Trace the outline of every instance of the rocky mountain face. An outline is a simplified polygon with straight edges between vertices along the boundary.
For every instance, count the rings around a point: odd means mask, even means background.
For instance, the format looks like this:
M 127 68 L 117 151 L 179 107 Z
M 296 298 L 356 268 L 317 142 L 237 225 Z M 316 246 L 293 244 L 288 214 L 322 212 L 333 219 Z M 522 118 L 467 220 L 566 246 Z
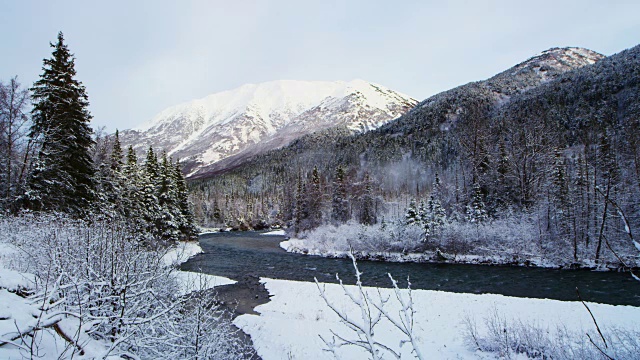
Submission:
M 354 134 L 374 129 L 402 115 L 415 106 L 416 100 L 378 85 L 359 80 L 349 82 L 293 81 L 276 81 L 259 84 L 248 84 L 232 90 L 210 95 L 204 98 L 168 108 L 143 125 L 120 133 L 121 141 L 126 145 L 132 144 L 140 156 L 148 146 L 167 151 L 169 155 L 181 161 L 187 167 L 189 177 L 229 167 L 219 162 L 233 156 L 233 160 L 226 163 L 238 163 L 247 158 L 281 147 L 306 134 L 335 127 L 344 127 Z

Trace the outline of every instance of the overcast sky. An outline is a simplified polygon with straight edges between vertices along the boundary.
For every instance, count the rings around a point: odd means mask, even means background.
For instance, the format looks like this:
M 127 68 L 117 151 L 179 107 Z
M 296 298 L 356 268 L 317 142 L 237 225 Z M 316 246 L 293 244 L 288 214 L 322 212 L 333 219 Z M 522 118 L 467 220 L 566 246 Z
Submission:
M 4 81 L 17 74 L 24 86 L 30 86 L 41 73 L 42 59 L 52 55 L 48 43 L 54 41 L 58 31 L 63 31 L 70 49 L 76 56 L 77 77 L 87 88 L 94 127 L 106 126 L 108 131 L 133 127 L 149 119 L 166 107 L 245 84 L 282 79 L 311 80 L 350 80 L 358 78 L 377 83 L 422 100 L 437 93 L 468 82 L 487 78 L 551 47 L 579 46 L 610 55 L 640 43 L 640 1 L 561 1 L 372 1 L 302 1 L 165 1 L 161 0 L 147 1 L 60 1 L 0 0 L 0 79 Z

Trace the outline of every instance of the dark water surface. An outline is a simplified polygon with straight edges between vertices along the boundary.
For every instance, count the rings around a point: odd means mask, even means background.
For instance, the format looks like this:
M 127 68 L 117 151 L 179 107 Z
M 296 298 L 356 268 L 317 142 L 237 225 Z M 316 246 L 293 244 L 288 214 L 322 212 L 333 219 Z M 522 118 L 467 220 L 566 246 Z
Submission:
M 579 288 L 582 298 L 587 301 L 611 304 L 640 306 L 640 282 L 633 280 L 629 273 L 599 272 L 584 270 L 557 270 L 534 268 L 498 266 L 442 264 L 391 263 L 359 260 L 358 265 L 363 274 L 363 284 L 390 287 L 390 282 L 386 273 L 391 273 L 401 286 L 406 286 L 406 277 L 410 276 L 412 288 L 468 293 L 491 293 L 517 297 L 544 298 L 573 301 L 578 300 L 575 289 Z M 271 278 L 313 282 L 314 276 L 321 282 L 336 282 L 334 274 L 338 273 L 346 284 L 355 284 L 355 278 L 351 260 L 326 258 L 287 253 L 278 246 L 285 238 L 281 236 L 265 236 L 255 232 L 232 232 L 201 235 L 200 244 L 204 252 L 195 256 L 181 266 L 183 270 L 193 271 L 239 279 L 248 274 Z

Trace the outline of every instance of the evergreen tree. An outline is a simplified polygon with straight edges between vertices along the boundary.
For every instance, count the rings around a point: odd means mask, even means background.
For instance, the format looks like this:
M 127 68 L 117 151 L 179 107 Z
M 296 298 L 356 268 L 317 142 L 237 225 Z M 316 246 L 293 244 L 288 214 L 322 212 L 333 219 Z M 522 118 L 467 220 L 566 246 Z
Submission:
M 425 239 L 429 239 L 430 237 L 438 235 L 446 223 L 446 213 L 439 198 L 439 185 L 434 185 L 433 189 L 426 204 L 420 213 L 421 217 L 421 222 L 425 232 Z
M 127 152 L 126 161 L 126 165 L 130 174 L 135 170 L 137 173 L 137 156 L 134 149 L 133 149 L 132 145 L 130 145 Z
M 421 220 L 419 214 L 415 199 L 411 199 L 411 200 L 407 209 L 406 208 L 405 217 L 405 224 L 410 225 L 414 224 L 419 225 Z
M 157 156 L 154 152 L 152 146 L 150 146 L 146 155 L 145 170 L 152 182 L 158 183 L 160 178 L 160 168 L 158 162 Z
M 308 206 L 309 228 L 315 228 L 321 225 L 322 221 L 322 196 L 321 183 L 318 168 L 314 167 L 309 184 L 308 193 L 308 198 L 307 202 Z
M 332 203 L 332 220 L 337 223 L 345 223 L 349 218 L 349 211 L 348 206 L 349 206 L 346 189 L 344 169 L 340 166 L 338 166 L 335 173 L 333 194 Z
M 474 223 L 482 223 L 488 219 L 485 203 L 484 203 L 482 194 L 481 189 L 477 181 L 473 186 L 473 193 L 471 203 L 467 205 L 466 213 L 468 221 Z
M 308 220 L 309 216 L 308 207 L 307 185 L 302 181 L 302 176 L 299 172 L 298 179 L 297 188 L 295 202 L 295 217 L 294 221 L 297 232 L 308 229 Z
M 162 238 L 162 209 L 159 203 L 158 194 L 158 189 L 160 182 L 160 176 L 157 158 L 151 146 L 148 151 L 143 171 L 138 171 L 138 176 L 136 177 L 137 183 L 135 187 L 136 191 L 136 200 L 140 207 L 140 212 L 142 216 L 145 233 L 150 234 L 157 239 Z
M 95 197 L 94 165 L 89 151 L 93 144 L 92 131 L 89 125 L 91 118 L 88 108 L 88 99 L 83 84 L 75 79 L 74 59 L 64 42 L 63 34 L 59 32 L 57 44 L 50 44 L 54 49 L 51 59 L 44 59 L 43 73 L 32 88 L 34 104 L 32 111 L 33 122 L 30 135 L 39 145 L 39 150 L 35 165 L 28 182 L 28 188 L 23 199 L 25 207 L 36 210 L 53 210 L 74 213 L 79 215 L 87 211 Z
M 123 163 L 123 156 L 124 156 L 120 140 L 119 139 L 119 131 L 116 129 L 110 160 L 111 169 L 115 171 L 120 171 L 122 167 Z
M 194 216 L 191 209 L 191 205 L 188 198 L 189 194 L 186 182 L 179 163 L 176 161 L 174 172 L 174 182 L 175 180 L 177 206 L 181 215 L 181 220 L 179 224 L 179 229 L 182 235 L 181 237 L 186 240 L 193 240 L 197 239 L 198 230 L 195 224 Z M 219 207 L 218 209 L 217 202 L 214 206 L 214 211 L 220 212 Z M 217 216 L 221 218 L 223 216 L 219 215 Z
M 362 195 L 361 202 L 360 214 L 359 219 L 360 223 L 367 225 L 372 225 L 377 223 L 377 217 L 375 201 L 373 193 L 372 184 L 370 177 L 366 172 L 364 180 L 364 191 Z
M 178 205 L 177 194 L 175 183 L 175 168 L 168 158 L 166 152 L 163 152 L 159 167 L 158 194 L 157 192 L 158 203 L 161 213 L 156 222 L 156 230 L 159 237 L 165 240 L 174 241 L 179 239 L 179 227 L 182 222 L 182 214 Z

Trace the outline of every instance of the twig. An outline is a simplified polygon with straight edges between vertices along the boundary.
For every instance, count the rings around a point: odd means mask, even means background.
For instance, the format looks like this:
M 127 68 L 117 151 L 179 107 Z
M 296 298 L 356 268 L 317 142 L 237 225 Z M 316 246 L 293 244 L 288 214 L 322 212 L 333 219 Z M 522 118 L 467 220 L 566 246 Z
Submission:
M 589 313 L 596 327 L 597 331 L 605 346 L 608 350 L 608 346 L 605 338 L 602 333 L 600 328 L 593 314 L 590 309 L 584 301 L 581 296 L 578 288 L 576 286 L 576 292 L 579 299 L 581 303 L 582 303 Z M 587 335 L 592 343 L 595 345 L 588 333 L 587 334 Z M 602 351 L 599 347 L 598 350 Z M 613 359 L 609 357 L 609 358 L 613 360 Z
M 605 352 L 594 342 L 589 334 L 590 333 L 586 333 L 587 336 L 592 345 L 604 356 L 608 359 L 611 360 L 616 360 L 610 356 Z

